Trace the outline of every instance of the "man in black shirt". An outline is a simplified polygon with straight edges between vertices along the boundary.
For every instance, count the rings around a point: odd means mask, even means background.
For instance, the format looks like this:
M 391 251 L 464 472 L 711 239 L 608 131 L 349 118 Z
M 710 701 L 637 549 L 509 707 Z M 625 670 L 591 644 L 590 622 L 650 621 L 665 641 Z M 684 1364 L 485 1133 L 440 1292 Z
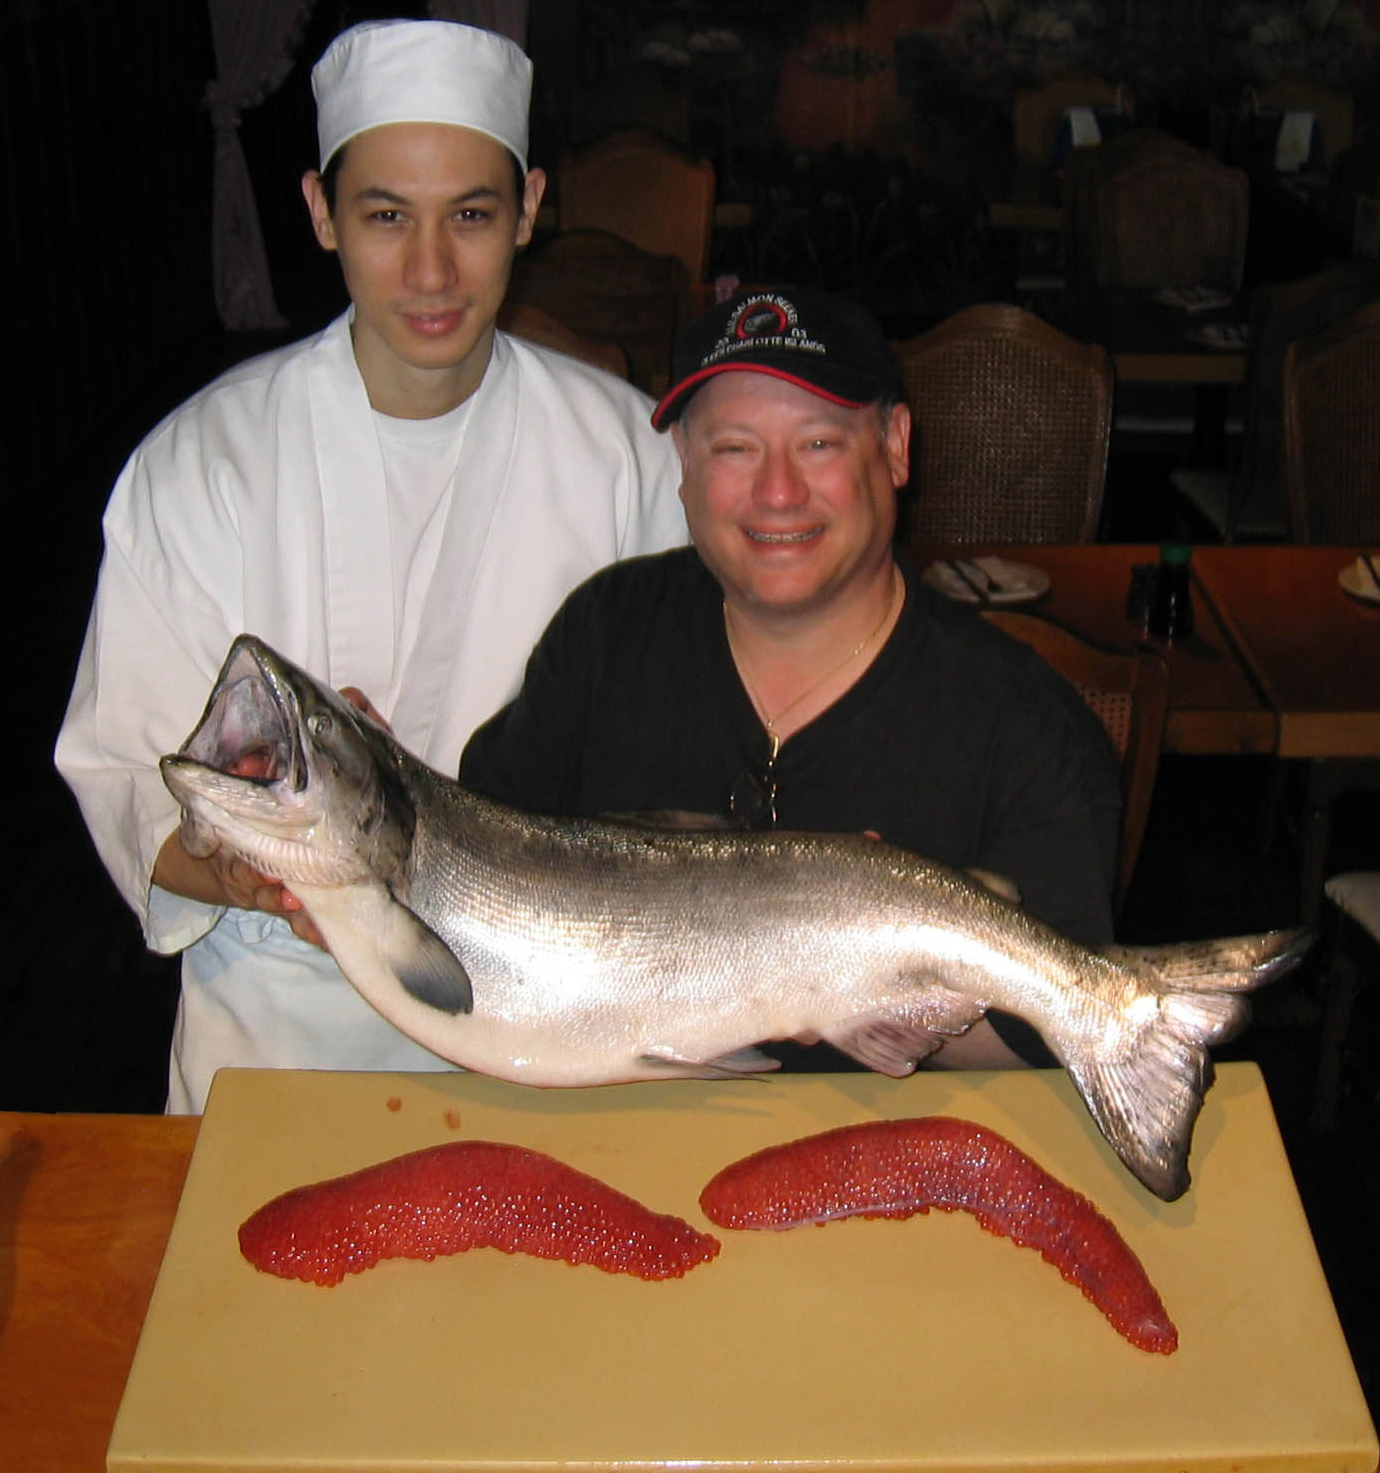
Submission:
M 907 479 L 910 413 L 900 399 L 888 344 L 872 318 L 844 299 L 802 290 L 763 293 L 719 308 L 682 337 L 673 385 L 652 418 L 676 437 L 693 548 L 624 563 L 597 574 L 571 596 L 534 650 L 520 695 L 470 739 L 459 774 L 466 786 L 528 810 L 567 816 L 678 810 L 764 828 L 869 832 L 920 855 L 1006 877 L 1035 915 L 1087 945 L 1112 940 L 1111 899 L 1119 821 L 1117 764 L 1103 729 L 1073 689 L 1028 650 L 921 584 L 893 552 L 897 490 Z M 994 1013 L 926 1061 L 939 1066 L 985 1068 L 1051 1061 L 1037 1035 L 1018 1020 Z M 807 1067 L 836 1067 L 839 1057 L 825 1046 L 772 1049 Z

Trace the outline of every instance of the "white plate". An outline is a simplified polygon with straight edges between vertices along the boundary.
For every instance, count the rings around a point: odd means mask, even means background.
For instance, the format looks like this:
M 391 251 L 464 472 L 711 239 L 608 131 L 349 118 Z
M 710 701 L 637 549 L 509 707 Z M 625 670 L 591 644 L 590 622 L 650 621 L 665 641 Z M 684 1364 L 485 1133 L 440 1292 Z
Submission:
M 1337 575 L 1338 582 L 1345 592 L 1354 597 L 1369 603 L 1380 603 L 1380 591 L 1363 571 L 1359 558 L 1344 566 Z M 1380 553 L 1371 553 L 1371 560 L 1380 567 Z
M 1246 325 L 1229 323 L 1206 323 L 1189 331 L 1187 335 L 1191 341 L 1218 351 L 1244 351 L 1249 342 L 1249 329 Z
M 1179 308 L 1189 312 L 1197 312 L 1228 306 L 1232 300 L 1232 294 L 1219 288 L 1197 284 L 1162 288 L 1155 293 L 1155 300 L 1164 305 Z
M 932 563 L 921 575 L 925 582 L 956 601 L 974 604 L 985 602 L 994 605 L 1008 605 L 1029 602 L 1041 597 L 1050 587 L 1050 578 L 1043 570 L 1021 563 L 1008 561 L 991 556 L 984 556 L 965 561 L 987 576 L 991 586 L 987 588 L 985 600 L 965 581 L 954 565 L 956 560 Z M 981 585 L 983 580 L 980 576 L 973 580 Z

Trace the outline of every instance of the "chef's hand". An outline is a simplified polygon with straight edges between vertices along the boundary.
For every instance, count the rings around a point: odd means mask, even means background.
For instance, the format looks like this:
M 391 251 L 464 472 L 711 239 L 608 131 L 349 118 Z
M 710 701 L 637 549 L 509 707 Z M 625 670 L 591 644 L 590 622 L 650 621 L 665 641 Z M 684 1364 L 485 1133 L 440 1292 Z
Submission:
M 276 912 L 284 917 L 295 934 L 301 939 L 324 950 L 328 950 L 324 938 L 314 922 L 303 908 L 301 901 L 280 882 L 270 880 L 265 888 L 273 888 L 277 890 L 276 902 L 279 908 Z M 259 909 L 270 910 L 270 904 L 260 904 Z
M 325 941 L 298 899 L 283 883 L 220 848 L 201 858 L 190 855 L 181 843 L 181 829 L 176 829 L 165 840 L 154 867 L 151 881 L 167 891 L 207 903 L 260 911 L 284 917 L 297 937 L 324 949 Z

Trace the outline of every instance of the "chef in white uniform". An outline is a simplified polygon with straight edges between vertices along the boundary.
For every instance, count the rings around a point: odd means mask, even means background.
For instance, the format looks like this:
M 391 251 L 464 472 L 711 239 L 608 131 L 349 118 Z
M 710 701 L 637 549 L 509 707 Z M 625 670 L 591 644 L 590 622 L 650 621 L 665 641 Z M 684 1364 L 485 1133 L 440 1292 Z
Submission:
M 329 956 L 293 933 L 295 900 L 270 879 L 218 854 L 194 860 L 178 841 L 179 810 L 158 775 L 158 756 L 178 748 L 196 723 L 233 636 L 251 631 L 333 685 L 365 691 L 404 744 L 438 769 L 453 774 L 469 732 L 515 693 L 530 649 L 566 592 L 607 562 L 684 542 L 675 448 L 650 428 L 650 401 L 617 378 L 494 331 L 515 250 L 529 240 L 545 181 L 526 161 L 531 62 L 512 42 L 471 27 L 428 21 L 367 23 L 341 34 L 313 70 L 322 172 L 309 171 L 302 184 L 319 243 L 339 255 L 352 307 L 321 334 L 233 369 L 176 410 L 137 448 L 116 484 L 104 518 L 105 551 L 83 651 L 56 755 L 106 865 L 158 952 L 182 951 L 182 990 L 170 1064 L 169 1111 L 198 1112 L 220 1065 L 429 1070 L 450 1067 L 386 1023 L 348 984 Z

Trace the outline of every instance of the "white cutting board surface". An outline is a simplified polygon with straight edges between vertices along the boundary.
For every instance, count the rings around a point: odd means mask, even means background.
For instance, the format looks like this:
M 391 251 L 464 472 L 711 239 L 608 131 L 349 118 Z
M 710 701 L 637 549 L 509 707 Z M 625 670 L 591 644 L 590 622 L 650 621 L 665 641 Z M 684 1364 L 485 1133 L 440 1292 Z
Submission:
M 228 1070 L 217 1077 L 109 1449 L 111 1470 L 547 1470 L 574 1464 L 611 1468 L 927 1469 L 1374 1470 L 1377 1443 L 1321 1272 L 1258 1069 L 1224 1065 L 1197 1126 L 1190 1193 L 1173 1205 L 1156 1201 L 1113 1158 L 1061 1072 L 822 1076 L 543 1092 L 468 1075 L 400 1075 Z M 328 1289 L 258 1273 L 238 1254 L 237 1225 L 276 1193 L 433 1143 L 465 1137 L 508 1141 L 546 1152 L 702 1229 L 697 1193 L 719 1167 L 765 1145 L 849 1122 L 937 1113 L 960 1115 L 997 1129 L 1111 1217 L 1144 1264 L 1180 1331 L 1180 1350 L 1169 1358 L 1136 1350 L 1037 1253 L 983 1232 L 969 1215 L 933 1213 L 902 1222 L 854 1220 L 782 1233 L 716 1232 L 724 1245 L 718 1259 L 662 1284 L 482 1249 L 429 1263 L 393 1260 Z

